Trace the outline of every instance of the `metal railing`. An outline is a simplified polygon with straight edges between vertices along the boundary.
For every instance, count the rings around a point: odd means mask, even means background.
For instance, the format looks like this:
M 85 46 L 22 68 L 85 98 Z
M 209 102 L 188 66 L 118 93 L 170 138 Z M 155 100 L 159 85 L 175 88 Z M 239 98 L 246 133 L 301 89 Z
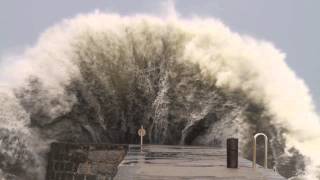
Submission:
M 264 164 L 264 168 L 267 168 L 267 164 L 268 150 L 268 137 L 263 133 L 258 133 L 254 135 L 253 153 L 253 167 L 255 170 L 256 166 L 256 152 L 257 138 L 260 136 L 264 136 L 265 145 L 265 149 Z

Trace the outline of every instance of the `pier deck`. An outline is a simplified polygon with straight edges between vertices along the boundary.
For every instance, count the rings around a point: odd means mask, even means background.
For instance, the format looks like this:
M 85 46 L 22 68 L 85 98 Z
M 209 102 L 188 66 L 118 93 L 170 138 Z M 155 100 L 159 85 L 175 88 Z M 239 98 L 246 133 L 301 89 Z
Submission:
M 259 166 L 254 170 L 252 167 L 252 162 L 239 157 L 239 169 L 230 169 L 226 168 L 226 153 L 224 149 L 209 147 L 185 146 L 146 145 L 144 146 L 142 152 L 139 145 L 129 145 L 128 153 L 118 168 L 118 172 L 114 179 L 117 180 L 189 180 L 193 179 L 198 180 L 272 180 L 284 180 L 284 178 L 269 169 L 265 169 Z

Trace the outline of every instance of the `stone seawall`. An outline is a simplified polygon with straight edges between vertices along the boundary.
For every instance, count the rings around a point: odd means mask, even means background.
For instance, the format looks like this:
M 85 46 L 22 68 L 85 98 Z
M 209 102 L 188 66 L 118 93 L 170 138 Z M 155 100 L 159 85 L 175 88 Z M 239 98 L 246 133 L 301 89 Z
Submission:
M 118 166 L 125 156 L 128 150 L 128 145 L 97 144 L 82 144 L 64 143 L 56 142 L 51 144 L 51 148 L 48 154 L 48 163 L 47 167 L 46 180 L 108 180 L 116 175 Z

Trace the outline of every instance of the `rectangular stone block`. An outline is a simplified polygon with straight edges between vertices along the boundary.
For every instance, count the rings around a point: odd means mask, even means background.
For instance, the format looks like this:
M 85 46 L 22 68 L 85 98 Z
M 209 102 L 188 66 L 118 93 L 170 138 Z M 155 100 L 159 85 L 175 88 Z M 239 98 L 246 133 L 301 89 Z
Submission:
M 48 173 L 47 171 L 46 180 L 55 180 L 55 175 L 54 171 L 49 171 Z
M 69 162 L 65 162 L 67 163 L 64 163 L 64 171 L 68 171 L 72 172 L 73 170 L 73 163 Z
M 93 175 L 87 175 L 86 178 L 86 180 L 97 180 L 97 176 Z
M 63 173 L 62 178 L 61 180 L 73 180 L 73 174 L 67 173 Z
M 60 173 L 56 173 L 55 178 L 55 180 L 62 180 L 62 174 Z
M 80 174 L 76 174 L 74 177 L 74 180 L 85 180 L 85 176 Z
M 64 164 L 60 162 L 55 162 L 54 167 L 55 167 L 54 170 L 57 171 L 63 171 L 64 169 Z

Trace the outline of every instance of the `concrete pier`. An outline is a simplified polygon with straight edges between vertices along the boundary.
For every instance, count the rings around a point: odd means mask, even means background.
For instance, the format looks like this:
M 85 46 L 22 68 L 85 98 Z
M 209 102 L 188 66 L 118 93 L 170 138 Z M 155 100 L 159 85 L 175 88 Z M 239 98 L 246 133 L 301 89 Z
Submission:
M 235 169 L 226 168 L 226 149 L 209 147 L 177 146 L 153 145 L 144 145 L 142 151 L 141 150 L 139 145 L 129 145 L 127 154 L 124 159 L 120 164 L 118 168 L 118 172 L 114 179 L 117 180 L 192 180 L 190 179 L 199 180 L 276 180 L 283 180 L 285 179 L 270 169 L 265 169 L 259 166 L 255 169 L 252 168 L 252 162 L 239 157 L 239 168 Z

